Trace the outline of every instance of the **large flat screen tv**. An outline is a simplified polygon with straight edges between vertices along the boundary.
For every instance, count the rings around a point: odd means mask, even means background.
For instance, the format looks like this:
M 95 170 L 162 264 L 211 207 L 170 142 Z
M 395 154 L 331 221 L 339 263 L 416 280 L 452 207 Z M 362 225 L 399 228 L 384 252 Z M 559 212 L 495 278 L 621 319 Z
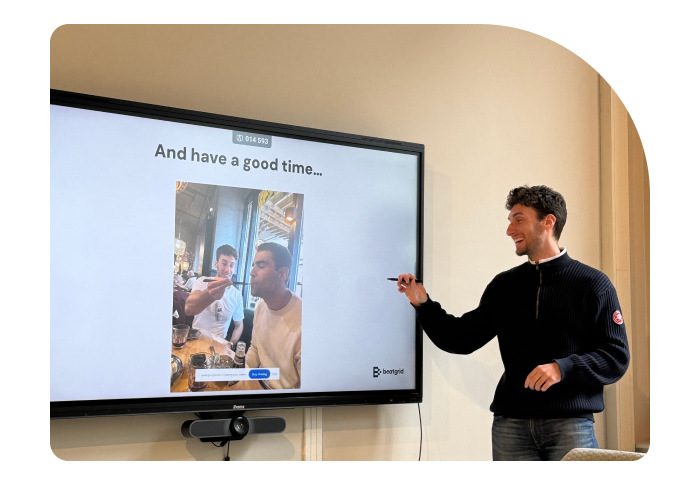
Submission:
M 50 241 L 50 393 L 52 418 L 110 415 L 421 402 L 422 396 L 422 336 L 411 307 L 388 278 L 408 271 L 422 278 L 423 145 L 51 90 Z

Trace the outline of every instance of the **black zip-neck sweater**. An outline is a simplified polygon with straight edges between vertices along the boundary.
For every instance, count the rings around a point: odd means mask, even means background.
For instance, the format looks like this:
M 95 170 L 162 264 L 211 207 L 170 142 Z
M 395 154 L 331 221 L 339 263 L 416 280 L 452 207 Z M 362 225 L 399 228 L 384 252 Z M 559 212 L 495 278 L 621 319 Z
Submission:
M 451 353 L 470 354 L 497 336 L 505 371 L 498 384 L 490 409 L 494 414 L 512 418 L 531 418 L 592 417 L 592 413 L 604 410 L 603 386 L 618 381 L 626 371 L 630 357 L 625 328 L 615 288 L 604 273 L 572 259 L 566 252 L 551 261 L 539 264 L 526 263 L 497 275 L 487 287 L 477 308 L 459 317 L 447 314 L 438 303 L 430 299 L 416 308 L 418 320 L 427 335 L 438 348 Z M 561 372 L 561 381 L 544 392 L 531 390 L 524 386 L 526 378 L 538 365 L 557 362 Z

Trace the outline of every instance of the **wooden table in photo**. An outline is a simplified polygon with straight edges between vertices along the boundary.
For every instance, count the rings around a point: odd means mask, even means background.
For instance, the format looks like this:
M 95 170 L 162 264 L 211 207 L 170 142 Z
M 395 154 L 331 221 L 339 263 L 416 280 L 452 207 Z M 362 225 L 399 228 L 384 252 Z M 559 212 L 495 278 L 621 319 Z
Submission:
M 171 386 L 171 393 L 185 392 L 189 392 L 188 383 L 188 363 L 191 354 L 202 353 L 211 354 L 210 346 L 213 346 L 217 353 L 225 355 L 227 346 L 203 334 L 201 334 L 197 340 L 188 340 L 183 348 L 179 349 L 171 348 L 171 353 L 176 356 L 182 361 L 183 367 L 183 371 L 181 375 Z M 251 381 L 239 381 L 236 385 L 228 386 L 228 381 L 216 382 L 208 382 L 206 387 L 200 392 L 221 391 L 258 390 L 264 389 L 256 379 Z

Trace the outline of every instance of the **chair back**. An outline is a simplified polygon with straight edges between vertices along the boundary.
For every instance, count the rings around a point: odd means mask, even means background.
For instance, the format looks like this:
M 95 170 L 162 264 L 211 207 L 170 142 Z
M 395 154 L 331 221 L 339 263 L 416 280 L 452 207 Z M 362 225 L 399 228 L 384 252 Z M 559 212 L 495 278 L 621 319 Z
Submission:
M 242 341 L 246 343 L 246 353 L 250 345 L 252 337 L 254 310 L 252 309 L 245 308 L 244 311 L 243 330 L 239 341 Z M 230 340 L 233 332 L 233 326 L 229 324 L 229 328 L 226 337 L 227 340 Z
M 602 449 L 580 448 L 574 448 L 565 455 L 561 460 L 564 461 L 636 461 L 643 457 L 646 454 L 631 452 Z
M 173 291 L 173 314 L 172 325 L 184 324 L 192 327 L 194 316 L 187 316 L 185 313 L 185 302 L 191 293 L 183 291 Z M 175 317 L 175 312 L 177 312 L 177 317 Z

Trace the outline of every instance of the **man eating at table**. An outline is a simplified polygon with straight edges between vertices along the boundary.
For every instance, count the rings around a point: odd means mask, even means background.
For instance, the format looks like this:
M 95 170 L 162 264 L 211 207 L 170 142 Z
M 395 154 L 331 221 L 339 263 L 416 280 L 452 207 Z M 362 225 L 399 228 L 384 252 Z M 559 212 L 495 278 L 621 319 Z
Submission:
M 185 313 L 190 316 L 194 316 L 192 328 L 204 330 L 218 337 L 224 338 L 227 334 L 232 319 L 234 327 L 231 338 L 231 342 L 235 343 L 239 340 L 243 330 L 243 299 L 240 291 L 234 287 L 231 281 L 238 255 L 237 250 L 226 243 L 219 247 L 216 252 L 215 268 L 217 272 L 216 278 L 211 283 L 204 282 L 205 277 L 201 277 L 193 284 L 191 293 L 185 302 Z
M 249 368 L 279 368 L 279 380 L 272 380 L 264 383 L 275 389 L 300 388 L 301 352 L 301 322 L 302 300 L 288 288 L 292 257 L 286 247 L 269 241 L 258 246 L 254 259 L 250 282 L 252 295 L 262 299 L 255 306 L 251 344 L 246 355 L 245 366 Z

